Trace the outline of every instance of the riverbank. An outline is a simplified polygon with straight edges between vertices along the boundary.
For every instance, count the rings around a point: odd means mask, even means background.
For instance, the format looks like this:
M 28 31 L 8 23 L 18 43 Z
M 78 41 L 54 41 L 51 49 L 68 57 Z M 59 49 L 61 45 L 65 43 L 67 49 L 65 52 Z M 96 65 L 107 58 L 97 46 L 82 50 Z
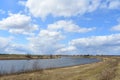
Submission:
M 120 57 L 98 57 L 104 60 L 101 62 L 94 63 L 82 65 L 70 67 L 62 68 L 52 69 L 46 70 L 42 70 L 33 72 L 18 74 L 10 75 L 6 76 L 2 76 L 1 75 L 0 80 L 120 80 L 120 63 L 119 61 Z
M 60 58 L 60 56 L 58 55 L 33 55 L 27 54 L 27 55 L 13 54 L 0 54 L 0 60 L 23 60 L 36 59 L 49 59 Z

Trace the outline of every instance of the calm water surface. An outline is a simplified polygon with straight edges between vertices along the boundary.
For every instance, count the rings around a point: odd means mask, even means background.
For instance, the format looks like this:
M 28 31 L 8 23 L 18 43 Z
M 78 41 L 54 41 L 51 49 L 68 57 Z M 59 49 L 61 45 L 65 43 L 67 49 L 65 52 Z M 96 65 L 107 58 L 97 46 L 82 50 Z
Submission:
M 93 58 L 79 58 L 65 57 L 60 57 L 62 58 L 54 59 L 45 59 L 31 60 L 0 60 L 0 73 L 12 73 L 19 72 L 25 70 L 30 70 L 34 68 L 40 69 L 55 68 L 62 67 L 71 66 L 90 63 L 97 62 L 101 61 L 100 60 Z

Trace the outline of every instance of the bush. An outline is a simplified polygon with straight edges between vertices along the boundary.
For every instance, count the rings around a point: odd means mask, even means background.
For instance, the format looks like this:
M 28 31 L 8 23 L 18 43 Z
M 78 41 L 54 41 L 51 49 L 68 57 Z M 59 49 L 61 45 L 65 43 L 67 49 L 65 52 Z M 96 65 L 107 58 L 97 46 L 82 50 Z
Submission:
M 33 57 L 29 54 L 27 54 L 26 56 L 27 58 L 31 58 Z

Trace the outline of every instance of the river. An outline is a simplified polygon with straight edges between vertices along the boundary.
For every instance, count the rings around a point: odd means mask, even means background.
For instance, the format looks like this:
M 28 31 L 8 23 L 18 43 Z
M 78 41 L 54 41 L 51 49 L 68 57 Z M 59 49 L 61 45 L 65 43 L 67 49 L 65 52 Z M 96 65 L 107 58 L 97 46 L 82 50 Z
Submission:
M 44 59 L 30 60 L 0 60 L 0 73 L 3 74 L 7 74 L 21 72 L 31 70 L 38 69 L 42 69 L 55 68 L 62 67 L 73 66 L 78 65 L 91 63 L 95 62 L 99 62 L 101 60 L 94 58 L 80 58 L 66 57 L 60 57 L 62 58 L 54 59 Z

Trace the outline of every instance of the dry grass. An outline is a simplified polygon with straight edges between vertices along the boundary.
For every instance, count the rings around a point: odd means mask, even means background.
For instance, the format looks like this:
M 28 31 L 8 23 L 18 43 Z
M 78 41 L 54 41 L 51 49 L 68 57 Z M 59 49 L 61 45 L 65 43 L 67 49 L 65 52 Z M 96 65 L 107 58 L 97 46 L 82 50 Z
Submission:
M 111 80 L 115 78 L 116 74 L 117 68 L 119 61 L 118 59 L 114 59 L 110 60 L 106 62 L 107 66 L 105 69 L 103 69 L 99 75 L 98 80 Z

